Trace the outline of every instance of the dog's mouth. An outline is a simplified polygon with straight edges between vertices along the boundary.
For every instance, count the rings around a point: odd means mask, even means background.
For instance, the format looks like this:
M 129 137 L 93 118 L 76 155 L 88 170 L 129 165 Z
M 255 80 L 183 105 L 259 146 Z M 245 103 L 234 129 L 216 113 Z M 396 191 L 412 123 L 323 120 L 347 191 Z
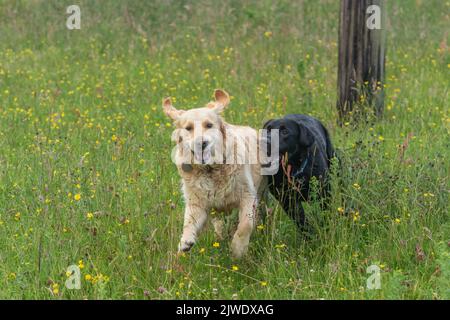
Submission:
M 212 160 L 213 155 L 212 148 L 211 149 L 210 147 L 203 150 L 192 151 L 194 158 L 194 163 L 197 164 L 210 164 Z
M 282 161 L 283 161 L 292 157 L 299 151 L 299 148 L 296 144 L 294 150 L 290 150 L 282 149 L 279 150 L 279 160 Z

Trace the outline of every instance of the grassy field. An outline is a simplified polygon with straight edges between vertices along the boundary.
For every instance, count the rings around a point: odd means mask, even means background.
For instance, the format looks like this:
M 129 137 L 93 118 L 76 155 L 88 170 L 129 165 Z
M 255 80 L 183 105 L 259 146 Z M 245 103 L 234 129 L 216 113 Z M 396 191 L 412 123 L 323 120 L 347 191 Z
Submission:
M 388 2 L 386 84 L 386 109 L 382 121 L 336 126 L 338 1 L 236 1 L 119 1 L 76 1 L 81 9 L 81 30 L 66 29 L 66 7 L 75 1 L 0 0 L 0 298 L 39 299 L 450 299 L 449 142 L 449 84 L 450 58 L 448 35 L 450 1 L 444 0 L 405 0 Z M 306 113 L 320 118 L 330 130 L 335 146 L 342 151 L 344 167 L 341 182 L 335 178 L 330 210 L 322 213 L 314 203 L 306 209 L 315 233 L 307 242 L 297 235 L 295 226 L 273 201 L 271 217 L 253 233 L 249 254 L 241 261 L 230 260 L 229 240 L 217 242 L 211 229 L 207 231 L 189 254 L 176 259 L 175 254 L 182 228 L 183 206 L 176 169 L 170 160 L 172 127 L 160 108 L 162 96 L 174 96 L 175 106 L 182 108 L 200 107 L 210 99 L 214 88 L 225 88 L 233 97 L 224 117 L 230 122 L 260 128 L 264 120 L 288 113 Z M 81 290 L 66 289 L 67 267 L 75 264 L 81 267 Z M 367 267 L 374 264 L 381 268 L 381 289 L 366 289 Z

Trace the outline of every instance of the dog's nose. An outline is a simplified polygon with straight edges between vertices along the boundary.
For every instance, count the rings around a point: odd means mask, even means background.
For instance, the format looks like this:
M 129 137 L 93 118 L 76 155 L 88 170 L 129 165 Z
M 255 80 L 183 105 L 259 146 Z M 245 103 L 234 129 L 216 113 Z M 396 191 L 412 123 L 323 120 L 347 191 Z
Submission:
M 203 141 L 201 146 L 203 151 L 204 150 L 205 150 L 208 145 L 208 141 Z

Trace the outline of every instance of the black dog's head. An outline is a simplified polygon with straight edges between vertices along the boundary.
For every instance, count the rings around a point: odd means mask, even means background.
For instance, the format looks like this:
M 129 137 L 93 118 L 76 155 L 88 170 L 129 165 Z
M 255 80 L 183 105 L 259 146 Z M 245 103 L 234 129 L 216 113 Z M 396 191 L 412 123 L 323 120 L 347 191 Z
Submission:
M 276 119 L 270 120 L 265 123 L 263 128 L 267 130 L 267 138 L 268 150 L 270 150 L 272 139 L 271 131 L 275 129 L 279 129 L 279 155 L 282 156 L 287 153 L 290 157 L 299 153 L 305 152 L 314 142 L 314 138 L 310 130 L 301 124 L 291 119 L 280 118 L 282 119 Z

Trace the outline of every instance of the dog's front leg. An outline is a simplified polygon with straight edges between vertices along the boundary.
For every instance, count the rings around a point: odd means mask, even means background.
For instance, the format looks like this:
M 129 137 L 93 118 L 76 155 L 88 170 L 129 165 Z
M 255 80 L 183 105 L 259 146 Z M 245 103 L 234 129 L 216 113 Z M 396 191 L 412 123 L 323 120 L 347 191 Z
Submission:
M 233 257 L 239 259 L 247 252 L 250 238 L 252 232 L 254 227 L 255 221 L 255 214 L 257 203 L 256 198 L 248 198 L 242 200 L 240 206 L 239 219 L 239 223 L 231 244 L 232 254 Z
M 198 235 L 202 229 L 207 219 L 207 214 L 205 209 L 200 207 L 188 204 L 185 209 L 184 222 L 183 232 L 178 248 L 179 252 L 183 251 L 184 252 L 189 251 L 196 241 Z

